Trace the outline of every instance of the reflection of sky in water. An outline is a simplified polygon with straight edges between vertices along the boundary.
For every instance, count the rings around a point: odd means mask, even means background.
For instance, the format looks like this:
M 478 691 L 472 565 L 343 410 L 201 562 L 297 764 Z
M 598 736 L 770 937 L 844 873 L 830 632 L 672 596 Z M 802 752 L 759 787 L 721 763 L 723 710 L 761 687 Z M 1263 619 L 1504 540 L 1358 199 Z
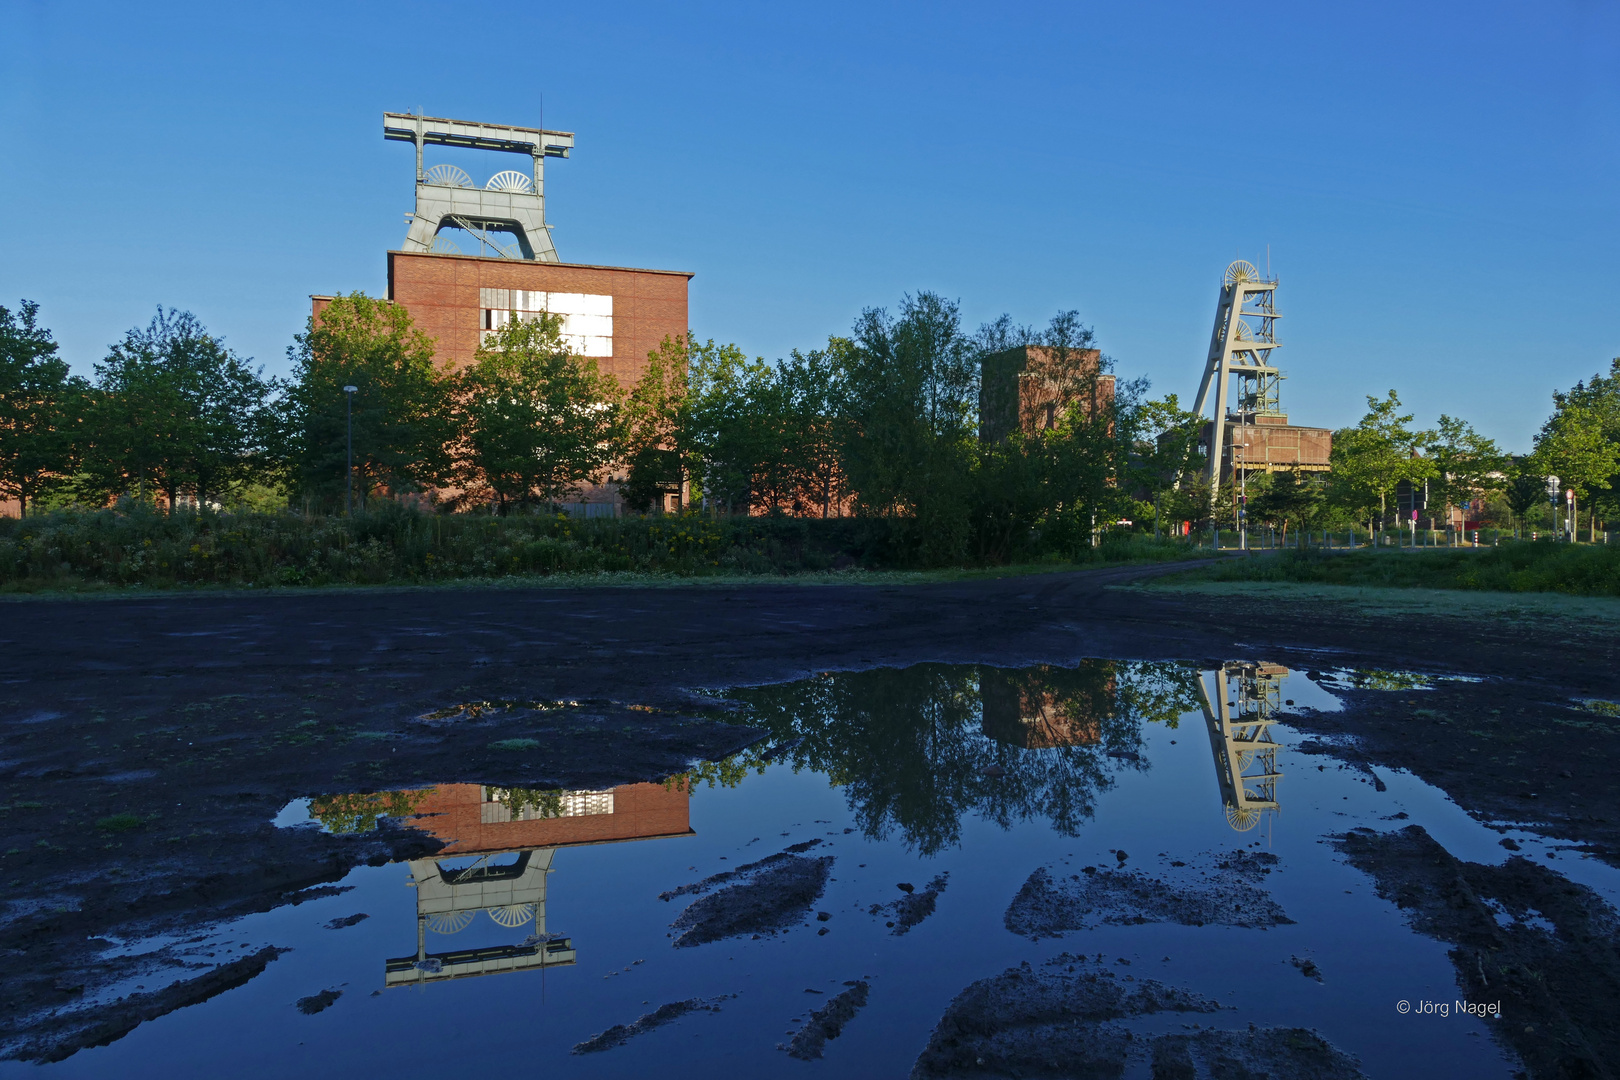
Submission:
M 1235 1007 L 1209 1019 L 1218 1027 L 1309 1026 L 1361 1060 L 1368 1076 L 1510 1075 L 1477 1018 L 1397 1018 L 1396 999 L 1452 1000 L 1457 987 L 1445 946 L 1420 935 L 1320 838 L 1361 825 L 1384 830 L 1418 822 L 1459 858 L 1500 863 L 1499 837 L 1414 776 L 1379 770 L 1387 791 L 1329 757 L 1299 753 L 1285 705 L 1331 711 L 1338 699 L 1300 673 L 1092 661 L 1076 668 L 1011 671 L 941 665 L 825 676 L 790 685 L 733 690 L 743 720 L 765 724 L 772 736 L 736 759 L 695 769 L 690 785 L 631 785 L 608 792 L 538 792 L 446 783 L 417 798 L 418 822 L 458 843 L 438 860 L 354 869 L 341 892 L 206 930 L 207 941 L 293 947 L 249 984 L 50 1067 L 0 1065 L 6 1076 L 369 1076 L 419 1068 L 424 1054 L 453 1054 L 461 1063 L 518 1062 L 575 1076 L 618 1076 L 644 1068 L 665 1075 L 797 1075 L 806 1067 L 773 1048 L 847 979 L 871 978 L 871 1002 L 827 1048 L 826 1067 L 849 1076 L 904 1076 L 948 1002 L 972 981 L 1069 950 L 1131 961 L 1118 971 L 1186 987 Z M 1170 925 L 1106 926 L 1032 944 L 1001 924 L 1008 902 L 1036 866 L 1115 865 L 1114 849 L 1148 874 L 1173 859 L 1242 846 L 1273 850 L 1283 861 L 1265 885 L 1296 924 L 1261 930 Z M 668 925 L 690 900 L 659 901 L 658 893 L 813 838 L 837 860 L 819 908 L 833 917 L 784 934 L 673 950 Z M 1263 726 L 1274 742 L 1270 806 L 1251 828 L 1234 829 L 1221 747 L 1245 749 L 1223 730 L 1217 676 L 1225 676 L 1231 718 L 1260 714 L 1237 684 L 1257 678 L 1278 719 Z M 600 1055 L 569 1056 L 572 1045 L 672 1000 L 740 995 Z M 951 876 L 933 917 L 899 938 L 867 911 L 944 870 Z M 556 945 L 555 962 L 483 977 L 426 979 Z M 1614 896 L 1613 873 L 1599 863 L 1561 856 L 1553 866 Z M 292 1002 L 328 988 L 344 991 L 333 1007 L 302 1016 Z M 310 800 L 299 800 L 276 819 L 282 826 L 312 821 Z M 316 801 L 354 823 L 369 820 L 364 805 Z M 1304 979 L 1289 957 L 1313 958 L 1326 981 Z M 492 871 L 481 882 L 456 876 L 481 862 Z M 336 931 L 326 924 L 362 912 L 370 918 Z M 405 983 L 384 992 L 386 965 Z

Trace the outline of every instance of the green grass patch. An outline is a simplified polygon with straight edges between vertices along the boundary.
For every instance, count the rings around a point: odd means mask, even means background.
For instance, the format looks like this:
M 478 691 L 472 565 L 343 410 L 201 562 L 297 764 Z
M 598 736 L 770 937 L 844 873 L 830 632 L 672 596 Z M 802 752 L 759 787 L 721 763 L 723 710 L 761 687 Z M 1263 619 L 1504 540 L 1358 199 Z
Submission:
M 132 831 L 144 827 L 146 823 L 142 817 L 128 813 L 121 813 L 97 819 L 96 824 L 98 828 L 108 832 L 119 833 Z
M 1381 588 L 1412 588 L 1514 593 L 1548 592 L 1597 597 L 1620 597 L 1620 545 L 1575 545 L 1551 542 L 1509 542 L 1493 548 L 1422 551 L 1364 551 L 1333 553 L 1314 550 L 1279 552 L 1273 555 L 1224 559 L 1216 564 L 1177 577 L 1177 581 L 1242 582 L 1276 582 Z
M 513 752 L 537 749 L 540 745 L 538 740 L 530 738 L 512 738 L 489 743 L 490 749 L 505 752 Z

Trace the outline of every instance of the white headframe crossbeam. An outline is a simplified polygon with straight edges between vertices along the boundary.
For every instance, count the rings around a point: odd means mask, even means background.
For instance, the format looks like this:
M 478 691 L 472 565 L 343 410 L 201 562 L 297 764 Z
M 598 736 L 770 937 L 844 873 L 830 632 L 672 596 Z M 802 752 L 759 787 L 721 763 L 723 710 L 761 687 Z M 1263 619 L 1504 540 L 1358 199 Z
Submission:
M 434 252 L 434 240 L 443 228 L 462 228 L 478 236 L 481 252 L 486 244 L 501 256 L 542 262 L 558 261 L 544 212 L 544 158 L 569 156 L 574 144 L 574 133 L 398 113 L 384 112 L 384 139 L 413 142 L 416 149 L 416 206 L 403 250 L 424 253 Z M 463 170 L 444 163 L 424 172 L 423 151 L 427 144 L 529 155 L 532 162 L 532 185 L 521 173 L 501 172 L 480 189 Z M 508 233 L 516 239 L 515 245 L 499 243 L 490 237 L 491 232 Z

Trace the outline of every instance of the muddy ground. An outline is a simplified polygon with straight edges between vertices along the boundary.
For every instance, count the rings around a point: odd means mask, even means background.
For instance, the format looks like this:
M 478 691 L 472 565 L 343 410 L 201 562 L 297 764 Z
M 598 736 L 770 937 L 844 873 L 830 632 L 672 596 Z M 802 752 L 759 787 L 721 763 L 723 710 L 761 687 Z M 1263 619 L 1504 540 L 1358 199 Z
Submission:
M 1132 568 L 927 585 L 329 591 L 77 600 L 30 599 L 0 602 L 0 1055 L 54 1059 L 250 977 L 274 956 L 209 969 L 187 982 L 128 993 L 118 1005 L 75 1013 L 72 1005 L 140 972 L 95 960 L 108 943 L 289 902 L 342 876 L 352 865 L 414 855 L 432 842 L 391 828 L 350 838 L 271 828 L 270 818 L 294 797 L 455 781 L 586 789 L 667 776 L 694 758 L 719 758 L 758 737 L 712 713 L 690 689 L 794 679 L 818 671 L 942 661 L 1014 666 L 1101 657 L 1206 661 L 1265 658 L 1299 668 L 1363 666 L 1457 672 L 1490 678 L 1415 694 L 1351 693 L 1346 712 L 1299 720 L 1335 737 L 1335 752 L 1371 766 L 1405 766 L 1484 818 L 1524 821 L 1614 862 L 1620 849 L 1620 785 L 1612 768 L 1620 722 L 1579 710 L 1571 698 L 1620 698 L 1620 642 L 1610 626 L 1469 618 L 1465 596 L 1453 612 L 1397 621 L 1322 604 L 1244 603 L 1159 589 L 1116 588 L 1175 568 Z M 480 701 L 562 702 L 558 708 L 478 711 L 469 723 L 437 724 L 419 717 Z

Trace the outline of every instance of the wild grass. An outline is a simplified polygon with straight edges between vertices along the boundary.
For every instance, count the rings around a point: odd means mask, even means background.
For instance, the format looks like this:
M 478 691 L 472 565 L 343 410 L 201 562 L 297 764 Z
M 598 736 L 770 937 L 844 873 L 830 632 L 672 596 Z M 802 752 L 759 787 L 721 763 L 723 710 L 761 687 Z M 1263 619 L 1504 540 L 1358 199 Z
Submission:
M 318 586 L 430 585 L 438 583 L 548 580 L 573 584 L 634 583 L 789 575 L 846 578 L 853 573 L 931 572 L 972 574 L 983 569 L 917 566 L 901 526 L 873 518 L 805 519 L 689 515 L 607 519 L 575 519 L 560 515 L 499 517 L 426 513 L 387 503 L 380 510 L 352 517 L 317 517 L 290 513 L 162 512 L 139 506 L 90 512 L 63 511 L 22 519 L 0 519 L 0 593 L 85 592 L 207 587 L 240 588 Z M 1157 562 L 1192 557 L 1197 551 L 1179 542 L 1117 536 L 1074 557 L 1039 551 L 1020 553 L 1034 571 L 1109 563 Z
M 1620 597 L 1620 545 L 1575 545 L 1550 541 L 1505 541 L 1498 547 L 1471 549 L 1410 550 L 1401 552 L 1365 551 L 1331 553 L 1317 550 L 1285 551 L 1266 556 L 1224 559 L 1214 565 L 1178 577 L 1178 581 L 1269 582 L 1386 588 L 1408 588 L 1523 593 L 1546 592 L 1595 597 Z

